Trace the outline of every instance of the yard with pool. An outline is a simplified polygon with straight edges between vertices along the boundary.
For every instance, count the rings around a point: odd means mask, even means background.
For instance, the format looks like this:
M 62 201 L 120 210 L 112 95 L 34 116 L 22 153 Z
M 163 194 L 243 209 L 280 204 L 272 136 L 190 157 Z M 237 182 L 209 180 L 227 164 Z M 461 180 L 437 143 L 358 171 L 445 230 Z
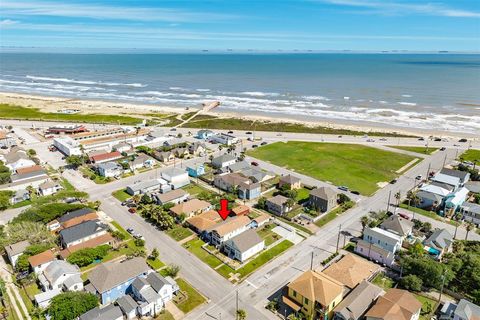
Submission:
M 344 185 L 365 195 L 372 195 L 379 187 L 378 183 L 388 182 L 398 176 L 397 171 L 411 162 L 416 158 L 411 156 L 362 145 L 352 144 L 342 144 L 290 141 L 288 142 L 278 142 L 247 151 L 248 155 L 317 179 L 330 182 L 336 185 Z

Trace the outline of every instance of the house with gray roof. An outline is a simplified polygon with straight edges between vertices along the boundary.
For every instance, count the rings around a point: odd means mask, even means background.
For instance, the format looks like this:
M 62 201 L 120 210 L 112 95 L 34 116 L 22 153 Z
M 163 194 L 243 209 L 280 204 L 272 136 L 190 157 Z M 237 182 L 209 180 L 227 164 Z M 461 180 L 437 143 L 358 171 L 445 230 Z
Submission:
M 123 320 L 123 314 L 121 308 L 112 304 L 111 304 L 104 307 L 96 307 L 87 312 L 83 314 L 79 317 L 79 320 L 97 320 L 101 319 L 116 320 Z
M 177 189 L 187 185 L 190 183 L 189 177 L 187 172 L 183 169 L 173 167 L 163 171 L 161 175 L 163 179 L 165 179 L 172 188 L 173 189 Z
M 162 205 L 169 203 L 178 204 L 187 200 L 189 196 L 189 194 L 182 189 L 177 189 L 161 194 L 155 194 L 151 196 L 156 200 L 157 204 Z
M 38 279 L 44 291 L 47 291 L 55 289 L 61 289 L 65 291 L 78 291 L 83 290 L 83 281 L 80 276 L 80 270 L 77 265 L 73 265 L 63 260 L 54 260 L 39 274 Z
M 137 312 L 138 304 L 130 295 L 126 295 L 117 299 L 116 303 L 120 308 L 128 320 L 137 318 Z
M 424 241 L 424 245 L 429 247 L 428 253 L 434 256 L 440 260 L 444 253 L 449 252 L 454 241 L 453 236 L 445 229 L 436 229 L 431 236 Z
M 278 184 L 279 188 L 281 188 L 285 185 L 289 185 L 290 187 L 290 189 L 300 189 L 301 187 L 301 182 L 300 178 L 288 174 L 281 177 Z
M 135 195 L 139 194 L 143 194 L 156 191 L 160 191 L 165 192 L 171 190 L 171 187 L 169 186 L 167 181 L 163 179 L 151 179 L 149 180 L 141 181 L 127 186 L 126 191 L 126 192 L 132 196 Z
M 145 262 L 143 258 L 138 257 L 121 261 L 114 261 L 103 263 L 89 273 L 88 279 L 90 283 L 88 289 L 88 291 L 95 293 L 100 297 L 101 304 L 107 304 L 115 301 L 126 294 L 126 293 L 131 291 L 131 285 L 137 277 L 145 277 L 153 271 Z
M 460 212 L 463 216 L 463 220 L 471 222 L 479 226 L 480 226 L 480 205 L 475 203 L 465 202 L 460 208 Z
M 466 171 L 462 171 L 453 169 L 446 168 L 442 168 L 440 171 L 440 173 L 446 175 L 458 178 L 460 181 L 460 185 L 462 186 L 467 182 L 468 182 L 470 177 L 470 173 Z
M 289 198 L 286 197 L 282 195 L 277 195 L 267 199 L 265 205 L 266 203 L 267 211 L 268 211 L 274 214 L 282 216 L 291 211 L 292 207 L 288 206 Z
M 56 181 L 49 180 L 39 185 L 38 189 L 39 193 L 43 196 L 46 196 L 54 194 L 61 190 L 63 188 L 59 182 L 54 182 Z
M 212 166 L 217 169 L 219 169 L 231 166 L 232 165 L 236 162 L 237 158 L 229 154 L 223 154 L 223 155 L 216 157 L 212 159 Z
M 461 299 L 458 304 L 453 314 L 454 315 L 453 320 L 476 320 L 480 319 L 480 306 L 477 305 L 464 299 Z
M 89 220 L 65 229 L 64 229 L 59 232 L 60 238 L 61 243 L 64 248 L 80 244 L 103 235 L 107 233 L 108 227 L 97 220 Z
M 316 210 L 320 212 L 327 212 L 331 210 L 337 206 L 337 199 L 338 195 L 336 191 L 331 188 L 327 187 L 322 187 L 311 190 L 309 196 L 309 205 Z
M 246 161 L 240 161 L 232 164 L 227 167 L 229 171 L 233 173 L 234 172 L 240 172 L 245 169 L 250 168 L 250 164 Z
M 364 280 L 355 287 L 340 304 L 337 305 L 334 310 L 334 320 L 356 320 L 361 319 L 368 309 L 373 305 L 377 298 L 386 293 L 381 288 L 369 282 Z
M 30 198 L 30 194 L 28 190 L 24 189 L 20 189 L 15 191 L 12 197 L 10 198 L 9 203 L 13 205 L 23 201 L 29 200 Z
M 393 215 L 389 217 L 386 220 L 380 224 L 380 228 L 389 231 L 398 235 L 404 238 L 412 234 L 414 223 L 406 219 L 401 217 L 398 215 Z
M 224 251 L 229 258 L 239 260 L 237 261 L 243 262 L 262 251 L 265 247 L 265 241 L 257 233 L 254 229 L 250 229 L 226 241 L 225 242 L 223 248 Z
M 124 171 L 122 166 L 119 164 L 115 162 L 104 162 L 97 165 L 97 170 L 99 174 L 100 175 L 104 177 L 113 177 L 122 175 Z
M 19 257 L 23 254 L 25 250 L 30 244 L 28 240 L 24 240 L 10 245 L 5 246 L 5 251 L 10 262 L 13 267 L 15 267 Z

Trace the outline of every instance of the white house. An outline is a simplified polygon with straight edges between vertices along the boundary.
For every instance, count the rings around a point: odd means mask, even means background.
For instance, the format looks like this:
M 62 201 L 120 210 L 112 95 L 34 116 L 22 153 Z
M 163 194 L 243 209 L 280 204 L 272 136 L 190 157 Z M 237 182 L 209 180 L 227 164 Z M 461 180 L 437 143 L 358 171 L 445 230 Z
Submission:
M 53 195 L 62 189 L 63 189 L 60 183 L 52 181 L 46 181 L 39 186 L 39 193 L 43 196 Z
M 97 169 L 99 174 L 104 177 L 114 177 L 123 174 L 123 170 L 122 166 L 115 162 L 107 162 L 105 163 L 101 163 L 97 165 Z
M 30 159 L 25 150 L 21 149 L 17 147 L 15 147 L 11 149 L 9 153 L 4 156 L 5 162 L 5 166 L 9 168 L 11 172 L 15 172 L 19 169 L 35 166 L 35 162 L 34 161 Z
M 155 160 L 151 158 L 144 154 L 142 154 L 137 157 L 131 162 L 131 167 L 135 170 L 137 170 L 143 168 L 150 168 L 154 166 L 155 164 Z
M 393 264 L 396 252 L 401 248 L 403 239 L 400 235 L 376 227 L 374 228 L 365 228 L 363 238 L 363 240 L 359 240 L 354 251 L 361 255 L 377 261 L 379 263 L 390 266 Z
M 472 320 L 479 319 L 480 317 L 480 306 L 477 305 L 464 299 L 461 299 L 458 304 L 453 314 L 453 320 Z
M 76 156 L 82 155 L 82 152 L 80 143 L 72 138 L 67 136 L 62 136 L 64 137 L 58 137 L 53 139 L 53 145 L 61 152 L 67 156 L 78 155 Z
M 166 180 L 162 179 L 150 179 L 152 180 L 148 180 L 135 183 L 131 185 L 127 186 L 126 191 L 129 194 L 133 196 L 134 195 L 147 193 L 156 191 L 160 190 L 162 192 L 167 192 L 172 189 L 171 188 Z
M 232 135 L 221 133 L 220 133 L 210 137 L 210 141 L 217 142 L 215 143 L 223 144 L 229 146 L 238 143 L 238 138 Z
M 52 290 L 42 292 L 34 296 L 35 301 L 37 305 L 41 308 L 47 308 L 50 304 L 51 299 L 63 292 L 62 291 L 62 290 L 57 288 Z
M 223 154 L 223 155 L 216 157 L 212 159 L 212 163 L 213 167 L 218 169 L 221 168 L 227 167 L 232 165 L 236 162 L 237 158 L 233 156 L 228 154 Z
M 472 222 L 478 226 L 480 225 L 480 205 L 474 203 L 466 202 L 461 206 L 461 210 L 460 211 L 463 215 L 464 220 Z
M 229 218 L 221 223 L 216 225 L 208 231 L 210 235 L 210 242 L 215 246 L 221 246 L 226 241 L 250 229 L 251 225 L 251 219 L 247 216 L 238 216 Z
M 56 261 L 55 255 L 51 250 L 47 250 L 43 252 L 33 256 L 30 256 L 28 259 L 30 265 L 36 274 L 38 275 L 44 271 L 55 259 Z
M 161 173 L 161 175 L 163 179 L 164 179 L 171 185 L 173 189 L 177 189 L 189 184 L 190 182 L 189 177 L 187 172 L 179 168 L 171 168 Z
M 63 247 L 66 248 L 83 243 L 89 240 L 96 238 L 105 234 L 107 234 L 108 227 L 97 220 L 88 220 L 83 222 L 62 230 L 59 233 L 60 237 L 60 241 Z
M 26 240 L 5 246 L 5 250 L 7 254 L 7 256 L 12 266 L 15 267 L 19 257 L 23 254 L 25 250 L 30 244 L 28 240 Z
M 60 289 L 66 291 L 78 291 L 83 290 L 83 281 L 80 276 L 81 275 L 80 270 L 77 266 L 71 264 L 66 261 L 62 260 L 55 260 L 48 265 L 38 277 L 38 279 L 44 291 L 48 291 L 56 289 Z
M 177 189 L 161 194 L 155 194 L 151 196 L 156 199 L 157 204 L 162 205 L 169 203 L 178 204 L 187 200 L 189 196 L 189 194 L 182 189 Z
M 167 302 L 173 300 L 173 294 L 178 291 L 178 287 L 172 278 L 170 280 L 161 276 L 157 272 L 153 272 L 144 277 L 137 277 L 132 283 L 132 294 L 138 304 L 137 311 L 140 316 L 148 316 L 155 317 L 161 312 Z
M 244 262 L 256 254 L 262 251 L 265 247 L 265 241 L 259 236 L 255 230 L 250 229 L 226 241 L 223 248 L 228 257 Z

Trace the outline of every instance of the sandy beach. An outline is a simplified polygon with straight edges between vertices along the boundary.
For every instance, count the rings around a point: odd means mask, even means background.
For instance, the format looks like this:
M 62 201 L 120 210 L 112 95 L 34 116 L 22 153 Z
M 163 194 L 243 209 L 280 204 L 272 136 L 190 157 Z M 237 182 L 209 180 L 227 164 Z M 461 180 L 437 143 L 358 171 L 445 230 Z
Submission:
M 150 113 L 171 114 L 181 114 L 191 112 L 198 109 L 155 105 L 138 104 L 121 102 L 95 100 L 75 99 L 69 98 L 22 94 L 16 93 L 0 92 L 0 103 L 37 108 L 43 112 L 56 113 L 63 109 L 75 109 L 84 114 L 134 115 L 143 116 L 148 117 Z M 330 128 L 370 132 L 370 131 L 390 133 L 393 132 L 420 136 L 431 135 L 446 137 L 477 137 L 473 134 L 449 132 L 433 129 L 428 129 L 397 127 L 385 122 L 385 124 L 346 120 L 345 121 L 328 119 L 324 121 L 319 121 L 316 119 L 305 119 L 305 116 L 300 115 L 288 118 L 280 114 L 265 114 L 259 113 L 248 115 L 227 111 L 229 112 L 222 111 L 221 105 L 215 109 L 208 112 L 208 114 L 222 118 L 234 118 L 250 120 L 290 123 L 297 123 L 309 126 L 322 126 Z

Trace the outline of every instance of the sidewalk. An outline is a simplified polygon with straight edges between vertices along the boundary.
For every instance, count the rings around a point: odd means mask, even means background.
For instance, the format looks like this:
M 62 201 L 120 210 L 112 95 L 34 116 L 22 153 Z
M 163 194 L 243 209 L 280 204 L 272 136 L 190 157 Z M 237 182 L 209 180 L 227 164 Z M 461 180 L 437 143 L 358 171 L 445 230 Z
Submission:
M 10 303 L 13 307 L 18 318 L 22 320 L 24 319 L 31 320 L 28 310 L 25 305 L 19 292 L 18 293 L 18 289 L 12 281 L 12 277 L 9 271 L 9 268 L 1 256 L 0 259 L 0 276 L 5 282 L 6 289 L 8 297 L 9 297 Z M 23 314 L 27 316 L 25 318 Z M 19 308 L 20 305 L 20 310 Z

